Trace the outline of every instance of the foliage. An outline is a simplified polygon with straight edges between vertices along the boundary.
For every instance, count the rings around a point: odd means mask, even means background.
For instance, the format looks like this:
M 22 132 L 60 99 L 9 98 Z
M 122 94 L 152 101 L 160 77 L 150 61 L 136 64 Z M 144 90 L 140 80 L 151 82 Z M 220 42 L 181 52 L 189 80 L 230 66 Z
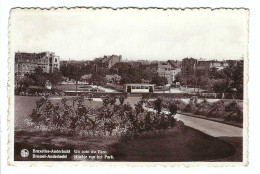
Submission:
M 212 87 L 214 92 L 220 92 L 235 93 L 237 96 L 237 98 L 243 98 L 243 78 L 244 62 L 242 59 L 241 61 L 237 61 L 237 63 L 235 64 L 230 63 L 230 65 L 222 70 L 217 71 L 216 69 L 212 69 L 210 73 L 210 78 L 212 83 Z
M 128 64 L 128 68 L 123 68 L 126 69 L 121 71 L 119 68 L 119 72 L 124 72 L 118 74 L 122 76 L 120 83 L 121 85 L 129 83 L 142 83 L 142 80 L 147 80 L 151 81 L 152 79 L 156 74 L 154 72 L 138 68 L 133 67 L 129 65 Z
M 123 105 L 125 98 L 126 97 L 122 95 L 119 97 L 119 101 L 121 105 Z
M 57 86 L 59 84 L 63 81 L 63 76 L 61 72 L 61 71 L 56 68 L 53 70 L 53 73 L 46 74 L 46 78 L 53 86 Z
M 106 80 L 105 76 L 99 73 L 95 73 L 94 75 L 93 73 L 89 80 L 89 82 L 95 84 L 93 85 L 101 86 L 105 85 L 107 80 Z
M 157 75 L 153 77 L 151 82 L 152 84 L 156 84 L 158 86 L 163 86 L 167 84 L 168 82 L 166 78 L 167 77 L 162 77 L 157 74 Z
M 162 97 L 161 99 L 160 97 L 156 99 L 153 104 L 154 104 L 154 108 L 157 112 L 157 114 L 160 114 L 162 110 Z
M 60 71 L 56 68 L 53 71 L 53 73 L 44 73 L 42 68 L 39 66 L 35 68 L 34 72 L 27 75 L 19 80 L 18 83 L 20 87 L 20 90 L 23 91 L 27 90 L 29 87 L 30 86 L 37 86 L 42 88 L 43 89 L 45 88 L 47 80 L 48 81 L 55 87 L 63 81 L 63 77 Z
M 196 109 L 196 107 L 194 102 L 191 98 L 189 102 L 184 109 L 185 112 L 189 112 L 194 113 Z
M 120 86 L 121 85 L 129 83 L 141 83 L 142 81 L 141 77 L 137 75 L 138 76 L 131 75 L 129 76 L 125 75 L 121 78 L 120 82 Z
M 85 64 L 81 62 L 76 62 L 78 63 L 69 63 L 65 65 L 61 66 L 61 68 L 60 69 L 63 76 L 68 78 L 70 79 L 74 79 L 77 83 L 81 78 L 82 76 L 90 73 L 93 73 L 93 69 L 92 65 L 89 64 L 85 65 Z
M 176 122 L 172 114 L 156 114 L 152 112 L 147 112 L 143 107 L 141 103 L 138 103 L 133 109 L 130 105 L 124 104 L 118 105 L 114 102 L 115 98 L 110 98 L 104 97 L 106 102 L 99 108 L 92 108 L 84 104 L 84 96 L 79 97 L 67 98 L 62 98 L 61 102 L 54 105 L 48 97 L 42 98 L 36 102 L 36 107 L 30 116 L 32 124 L 35 128 L 42 130 L 54 130 L 69 134 L 73 134 L 84 135 L 88 134 L 97 135 L 115 135 L 138 134 L 144 132 L 152 132 L 158 130 L 163 130 L 173 128 Z
M 175 115 L 177 112 L 178 108 L 177 104 L 170 103 L 168 107 L 168 109 L 171 115 Z
M 18 82 L 20 86 L 23 90 L 26 90 L 29 86 L 33 84 L 33 80 L 28 77 L 24 76 L 26 77 L 24 77 L 20 79 L 19 80 Z
M 192 97 L 187 104 L 180 100 L 162 97 L 160 98 L 161 104 L 161 110 L 164 109 L 168 110 L 171 114 L 171 112 L 175 113 L 176 106 L 178 111 L 180 111 L 207 116 L 205 117 L 221 118 L 227 121 L 232 121 L 240 123 L 243 121 L 243 108 L 239 105 L 237 100 L 232 100 L 228 101 L 224 100 L 220 100 L 215 102 L 210 102 L 205 99 L 202 101 L 198 101 L 197 97 Z M 156 100 L 152 102 L 150 101 L 146 102 L 146 106 L 148 107 L 152 107 L 156 110 L 154 107 L 155 103 Z

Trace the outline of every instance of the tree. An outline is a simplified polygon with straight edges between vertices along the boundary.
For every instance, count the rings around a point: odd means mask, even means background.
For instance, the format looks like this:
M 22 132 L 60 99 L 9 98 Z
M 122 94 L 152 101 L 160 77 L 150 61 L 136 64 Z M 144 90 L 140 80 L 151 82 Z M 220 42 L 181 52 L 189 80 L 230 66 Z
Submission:
M 212 79 L 221 79 L 225 78 L 225 74 L 224 74 L 223 70 L 218 70 L 218 69 L 214 67 L 210 69 L 209 74 L 209 78 Z
M 157 112 L 158 116 L 161 112 L 162 108 L 162 99 L 161 98 L 158 98 L 154 101 L 153 105 L 154 103 L 154 108 Z
M 61 71 L 59 69 L 55 68 L 53 71 L 53 73 L 50 73 L 45 76 L 47 76 L 47 80 L 49 80 L 49 81 L 54 87 L 61 83 L 63 81 L 63 77 Z
M 43 74 L 43 70 L 42 67 L 38 66 L 34 69 L 34 74 L 37 75 L 42 75 Z
M 119 101 L 121 105 L 123 105 L 125 98 L 126 97 L 122 95 L 119 97 Z
M 213 91 L 218 93 L 222 93 L 226 91 L 227 87 L 228 86 L 226 86 L 228 82 L 227 81 L 226 79 L 213 79 L 209 80 L 211 81 Z
M 42 89 L 45 88 L 46 83 L 47 79 L 46 76 L 42 75 L 37 75 L 36 78 L 35 85 L 41 87 Z
M 28 87 L 29 89 L 29 86 L 33 84 L 33 80 L 28 77 L 24 76 L 26 77 L 21 78 L 18 83 L 20 86 L 21 90 L 23 90 L 23 91 L 27 89 Z
M 202 77 L 198 77 L 197 80 L 197 84 L 200 88 L 207 89 L 209 92 L 211 88 L 211 86 L 209 78 L 201 76 Z
M 90 80 L 90 83 L 94 83 L 93 84 L 98 86 L 102 86 L 106 84 L 106 79 L 104 75 L 97 73 L 93 74 L 92 73 L 92 77 L 91 75 L 89 82 Z
M 178 107 L 176 104 L 170 103 L 168 107 L 168 109 L 170 113 L 170 115 L 175 115 L 177 113 Z
M 121 85 L 129 83 L 141 83 L 142 81 L 141 77 L 138 75 L 129 75 L 131 76 L 126 75 L 122 77 L 120 81 L 120 83 Z
M 214 92 L 219 92 L 223 93 L 223 92 L 236 94 L 238 96 L 236 97 L 242 98 L 243 96 L 243 59 L 242 61 L 238 61 L 236 64 L 231 62 L 228 67 L 224 68 L 223 70 L 219 70 L 212 68 L 210 71 L 210 83 Z
M 176 82 L 180 82 L 182 85 L 182 76 L 181 72 L 179 72 L 173 77 L 175 78 L 174 83 Z
M 244 80 L 243 76 L 244 76 L 243 72 L 244 68 L 244 64 L 243 60 L 238 62 L 236 67 L 235 68 L 233 75 L 233 86 L 236 90 L 237 94 L 240 96 L 241 99 L 243 95 L 243 84 L 244 86 L 243 80 Z
M 61 73 L 62 73 L 64 77 L 68 77 L 70 79 L 74 79 L 76 82 L 76 92 L 77 94 L 78 82 L 81 78 L 86 72 L 86 68 L 84 64 L 80 63 L 70 63 L 61 67 Z
M 156 84 L 158 86 L 163 86 L 167 84 L 168 82 L 166 78 L 167 77 L 162 77 L 157 74 L 158 75 L 155 75 L 152 79 L 151 83 L 154 84 Z

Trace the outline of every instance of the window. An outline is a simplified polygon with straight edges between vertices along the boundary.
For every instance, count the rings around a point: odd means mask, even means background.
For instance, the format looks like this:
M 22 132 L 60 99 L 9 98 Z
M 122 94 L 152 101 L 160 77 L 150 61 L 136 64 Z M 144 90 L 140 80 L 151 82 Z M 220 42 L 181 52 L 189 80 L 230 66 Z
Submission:
M 57 62 L 57 58 L 55 58 L 55 62 Z

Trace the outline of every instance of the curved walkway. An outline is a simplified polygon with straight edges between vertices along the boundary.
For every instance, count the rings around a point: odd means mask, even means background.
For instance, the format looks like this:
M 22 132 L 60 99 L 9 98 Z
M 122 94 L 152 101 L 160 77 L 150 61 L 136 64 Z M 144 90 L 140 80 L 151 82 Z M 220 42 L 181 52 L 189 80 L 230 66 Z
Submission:
M 213 121 L 199 118 L 188 116 L 187 116 L 180 114 L 176 114 L 176 119 L 179 120 L 183 121 L 185 125 L 200 131 L 214 137 L 242 137 L 243 135 L 243 128 L 241 128 L 229 125 L 226 124 Z M 145 109 L 152 112 L 156 112 L 156 111 L 150 108 L 144 107 L 144 109 Z M 167 111 L 163 111 L 166 113 L 167 113 Z
M 233 126 L 217 122 L 209 120 L 202 119 L 189 116 L 182 115 L 180 114 L 176 114 L 177 121 L 178 120 L 179 120 L 183 121 L 185 125 L 193 128 L 212 136 L 217 137 L 242 137 L 243 135 L 243 128 L 240 128 Z

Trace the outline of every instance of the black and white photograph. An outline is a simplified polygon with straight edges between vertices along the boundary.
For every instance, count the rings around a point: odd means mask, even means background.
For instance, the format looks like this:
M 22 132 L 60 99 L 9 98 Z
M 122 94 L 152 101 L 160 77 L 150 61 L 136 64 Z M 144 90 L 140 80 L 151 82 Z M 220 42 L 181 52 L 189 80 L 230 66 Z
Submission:
M 15 8 L 10 11 L 9 28 L 9 51 L 10 81 L 9 133 L 10 163 L 21 162 L 25 163 L 54 161 L 80 162 L 86 163 L 99 162 L 105 163 L 122 162 L 132 163 L 153 162 L 172 164 L 180 164 L 186 162 L 191 164 L 201 163 L 221 166 L 226 164 L 239 165 L 247 165 L 248 113 L 247 84 L 248 80 L 248 25 L 249 11 L 245 9 L 187 9 L 123 8 L 119 9 L 101 8 L 87 8 L 27 9 Z

